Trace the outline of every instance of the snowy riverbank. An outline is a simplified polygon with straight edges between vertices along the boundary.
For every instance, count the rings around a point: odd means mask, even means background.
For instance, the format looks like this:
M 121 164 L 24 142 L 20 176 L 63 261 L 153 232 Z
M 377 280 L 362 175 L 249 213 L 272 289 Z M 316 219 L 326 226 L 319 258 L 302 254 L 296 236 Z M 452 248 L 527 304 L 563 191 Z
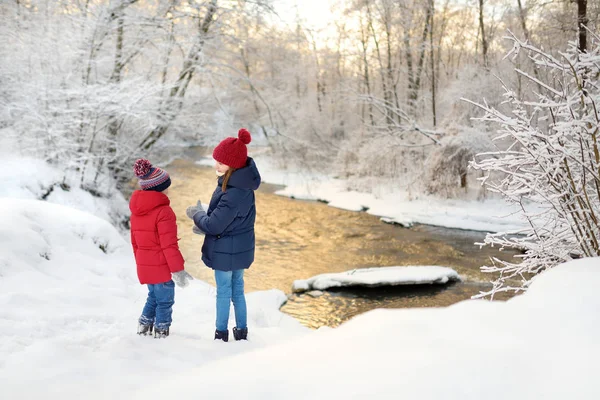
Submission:
M 423 195 L 417 199 L 411 199 L 408 192 L 389 187 L 379 187 L 376 194 L 359 192 L 348 190 L 349 185 L 347 181 L 316 173 L 304 171 L 280 170 L 266 155 L 259 155 L 255 157 L 264 182 L 285 186 L 285 188 L 276 192 L 276 194 L 302 200 L 317 200 L 327 202 L 329 206 L 354 211 L 366 210 L 367 213 L 380 217 L 387 222 L 397 223 L 406 226 L 418 223 L 451 228 L 492 232 L 511 231 L 523 228 L 527 224 L 516 213 L 517 209 L 501 199 L 489 199 L 484 201 L 453 199 L 444 199 Z M 213 158 L 203 158 L 196 163 L 203 166 L 214 166 Z

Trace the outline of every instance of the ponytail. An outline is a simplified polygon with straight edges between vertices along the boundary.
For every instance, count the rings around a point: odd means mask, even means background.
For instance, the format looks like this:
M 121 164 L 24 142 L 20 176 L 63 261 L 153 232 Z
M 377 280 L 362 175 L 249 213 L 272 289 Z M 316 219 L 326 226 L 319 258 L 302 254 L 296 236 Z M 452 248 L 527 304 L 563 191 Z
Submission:
M 226 190 L 226 188 L 229 180 L 231 176 L 236 170 L 237 169 L 233 168 L 230 167 L 223 177 L 222 190 L 224 193 Z

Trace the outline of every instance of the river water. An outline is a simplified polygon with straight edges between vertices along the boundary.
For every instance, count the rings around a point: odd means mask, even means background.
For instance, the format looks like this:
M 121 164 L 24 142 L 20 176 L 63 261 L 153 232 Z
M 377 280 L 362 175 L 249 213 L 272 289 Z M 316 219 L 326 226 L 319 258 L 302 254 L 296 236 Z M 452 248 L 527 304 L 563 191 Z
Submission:
M 255 262 L 245 275 L 246 292 L 276 288 L 289 294 L 289 301 L 280 309 L 309 327 L 336 326 L 358 314 L 377 308 L 432 307 L 450 305 L 490 288 L 488 275 L 480 272 L 479 267 L 487 263 L 491 256 L 509 260 L 515 253 L 486 248 L 481 249 L 473 243 L 483 239 L 484 233 L 419 225 L 408 229 L 383 223 L 377 217 L 361 212 L 354 212 L 337 209 L 318 202 L 300 201 L 278 196 L 272 193 L 279 187 L 263 184 L 256 194 L 257 212 L 256 229 L 257 248 Z M 463 282 L 444 286 L 432 285 L 328 291 L 317 297 L 306 294 L 291 294 L 292 281 L 323 273 L 338 272 L 359 268 L 396 265 L 436 265 L 452 267 L 462 276 Z M 169 195 L 178 220 L 180 247 L 186 259 L 186 268 L 196 277 L 215 285 L 213 271 L 205 267 L 200 258 L 202 237 L 192 233 L 192 223 L 185 215 L 185 209 L 200 199 L 207 204 L 217 183 L 214 169 L 195 165 L 195 153 L 187 157 L 173 161 L 167 168 L 173 181 Z

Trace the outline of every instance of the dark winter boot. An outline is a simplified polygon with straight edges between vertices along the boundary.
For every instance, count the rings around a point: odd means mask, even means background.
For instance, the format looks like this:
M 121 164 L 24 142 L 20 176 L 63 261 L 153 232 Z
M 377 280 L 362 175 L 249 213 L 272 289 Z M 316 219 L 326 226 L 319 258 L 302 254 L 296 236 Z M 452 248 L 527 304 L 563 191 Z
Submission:
M 165 338 L 169 336 L 169 328 L 164 329 L 160 329 L 156 328 L 154 338 L 159 338 L 157 339 L 164 338 Z
M 137 333 L 138 335 L 151 336 L 152 334 L 153 328 L 153 324 L 147 325 L 139 324 L 138 327 Z
M 224 342 L 228 342 L 228 330 L 222 331 L 216 330 L 214 340 L 223 340 Z
M 239 329 L 236 328 L 238 327 L 234 327 L 233 330 L 233 334 L 236 341 L 243 340 L 247 340 L 247 336 L 248 330 L 247 328 Z

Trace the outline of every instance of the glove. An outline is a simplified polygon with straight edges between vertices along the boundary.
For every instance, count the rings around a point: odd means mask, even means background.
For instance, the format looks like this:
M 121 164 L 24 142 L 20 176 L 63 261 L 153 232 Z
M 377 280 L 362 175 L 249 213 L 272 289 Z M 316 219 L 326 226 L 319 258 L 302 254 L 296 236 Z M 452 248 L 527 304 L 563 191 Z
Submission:
M 200 200 L 198 200 L 196 205 L 195 206 L 191 206 L 186 209 L 186 213 L 187 217 L 193 220 L 195 214 L 199 212 L 205 212 L 205 210 L 204 210 Z
M 179 271 L 172 274 L 173 281 L 174 281 L 176 285 L 182 288 L 186 287 L 190 283 L 187 281 L 195 279 L 192 276 L 184 270 L 180 271 Z
M 205 235 L 205 232 L 204 232 L 198 227 L 194 224 L 193 229 L 193 233 L 200 235 Z

